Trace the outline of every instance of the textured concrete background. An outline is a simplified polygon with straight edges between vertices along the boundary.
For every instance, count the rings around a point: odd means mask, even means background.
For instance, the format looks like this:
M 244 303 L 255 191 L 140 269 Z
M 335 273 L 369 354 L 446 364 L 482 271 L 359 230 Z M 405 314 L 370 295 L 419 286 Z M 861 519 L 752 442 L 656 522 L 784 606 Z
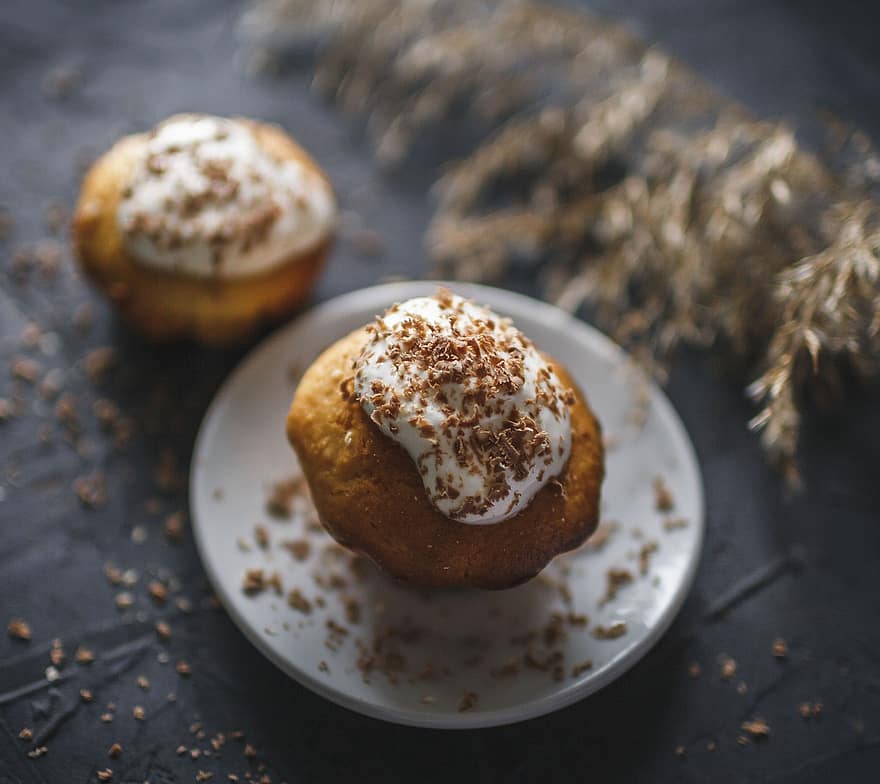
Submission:
M 628 675 L 593 698 L 556 714 L 505 729 L 445 734 L 387 725 L 344 711 L 305 691 L 266 662 L 211 603 L 191 539 L 172 546 L 160 534 L 164 514 L 187 507 L 183 490 L 162 494 L 160 515 L 145 510 L 160 452 L 170 448 L 185 468 L 199 420 L 218 385 L 244 350 L 211 353 L 183 347 L 156 353 L 126 333 L 66 262 L 50 282 L 35 271 L 24 284 L 14 275 L 14 251 L 45 236 L 44 212 L 51 203 L 72 204 L 81 166 L 117 138 L 181 109 L 247 115 L 283 123 L 330 171 L 343 202 L 386 238 L 386 254 L 373 261 L 341 243 L 316 294 L 320 299 L 394 275 L 424 275 L 420 237 L 428 216 L 424 172 L 386 178 L 376 172 L 356 127 L 308 95 L 304 79 L 248 80 L 237 61 L 233 27 L 240 5 L 226 0 L 67 3 L 30 0 L 0 10 L 0 202 L 15 218 L 15 229 L 0 245 L 0 398 L 15 392 L 5 366 L 21 355 L 60 371 L 83 413 L 83 454 L 69 446 L 47 403 L 25 385 L 27 412 L 0 426 L 0 623 L 18 615 L 30 620 L 35 637 L 28 645 L 0 635 L 0 782 L 88 782 L 105 766 L 114 768 L 114 782 L 193 782 L 197 770 L 243 773 L 256 768 L 230 743 L 217 759 L 193 761 L 174 752 L 198 717 L 208 734 L 239 728 L 246 733 L 274 782 L 389 781 L 876 781 L 880 765 L 880 545 L 876 391 L 857 394 L 842 416 L 814 424 L 805 435 L 805 493 L 791 499 L 765 466 L 755 439 L 743 427 L 751 411 L 738 382 L 723 374 L 710 357 L 682 356 L 668 388 L 702 460 L 708 503 L 708 539 L 696 586 L 680 617 L 658 647 Z M 588 5 L 620 19 L 648 40 L 659 42 L 761 116 L 783 116 L 809 132 L 824 108 L 860 125 L 880 141 L 880 55 L 875 38 L 880 11 L 866 3 L 748 2 L 729 0 L 598 0 Z M 88 413 L 94 400 L 112 398 L 142 433 L 124 450 L 115 450 Z M 778 567 L 775 577 L 719 620 L 707 620 L 708 607 L 743 577 Z M 175 576 L 194 609 L 157 608 L 146 598 L 145 583 L 160 568 Z M 140 572 L 135 608 L 121 615 L 101 566 L 108 561 Z M 108 500 L 99 510 L 83 509 L 69 487 L 74 478 L 101 469 L 107 476 Z M 81 362 L 86 350 L 115 345 L 118 366 L 96 383 Z M 735 742 L 742 719 L 764 715 L 773 727 L 770 740 L 741 749 Z M 82 79 L 69 96 L 51 98 L 43 87 L 48 74 L 59 67 L 80 70 Z M 52 638 L 62 637 L 69 661 L 51 687 L 43 679 Z M 31 761 L 17 732 L 32 726 L 50 749 L 43 758 Z M 32 320 L 50 334 L 36 350 L 22 349 L 20 332 Z M 194 673 L 187 681 L 156 659 L 160 650 L 192 662 Z M 93 303 L 97 321 L 87 334 L 70 325 L 82 303 Z M 740 666 L 733 684 L 719 679 L 716 655 L 732 655 Z M 100 658 L 88 668 L 69 663 L 77 643 L 93 648 Z M 824 702 L 822 718 L 804 722 L 796 708 L 804 700 Z M 160 647 L 152 625 L 161 616 L 173 626 L 173 640 Z M 774 636 L 787 638 L 791 651 L 783 664 L 769 654 Z M 110 700 L 119 706 L 112 725 L 98 720 Z M 117 740 L 126 749 L 120 760 L 107 760 L 106 749 Z M 153 683 L 146 693 L 133 682 L 141 672 Z M 81 704 L 81 688 L 94 691 L 95 704 Z M 131 718 L 136 703 L 147 710 L 143 723 Z M 702 663 L 702 677 L 687 675 L 692 661 Z M 745 696 L 734 690 L 739 677 L 749 685 Z M 132 530 L 148 534 L 145 543 L 133 541 Z M 48 423 L 48 444 L 36 435 Z

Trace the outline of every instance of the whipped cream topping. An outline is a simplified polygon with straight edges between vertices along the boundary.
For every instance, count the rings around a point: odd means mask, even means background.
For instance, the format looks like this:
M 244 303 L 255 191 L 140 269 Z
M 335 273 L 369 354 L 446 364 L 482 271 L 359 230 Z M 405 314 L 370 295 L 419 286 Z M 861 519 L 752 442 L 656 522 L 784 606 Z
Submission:
M 179 115 L 166 120 L 150 132 L 124 191 L 117 217 L 128 251 L 144 265 L 199 276 L 241 277 L 263 273 L 318 245 L 333 227 L 336 206 L 330 186 L 323 177 L 299 161 L 275 159 L 264 149 L 248 125 L 240 121 L 205 115 Z
M 354 364 L 353 394 L 379 429 L 403 447 L 416 464 L 431 503 L 448 518 L 469 524 L 494 524 L 510 518 L 526 507 L 538 491 L 562 472 L 568 460 L 571 443 L 570 407 L 575 400 L 572 391 L 563 385 L 551 366 L 510 321 L 442 289 L 436 296 L 416 298 L 394 306 L 367 328 L 371 335 Z

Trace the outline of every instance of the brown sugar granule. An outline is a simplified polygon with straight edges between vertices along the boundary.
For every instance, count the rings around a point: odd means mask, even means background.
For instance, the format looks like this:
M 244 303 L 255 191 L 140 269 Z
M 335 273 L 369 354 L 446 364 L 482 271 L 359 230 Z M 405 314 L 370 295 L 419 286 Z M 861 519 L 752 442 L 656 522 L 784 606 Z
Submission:
M 29 728 L 25 727 L 20 731 L 18 735 L 19 739 L 25 741 L 29 741 L 33 739 L 33 731 Z
M 195 760 L 200 758 L 202 754 L 201 750 L 197 749 L 191 749 L 189 753 L 191 758 L 191 759 Z
M 788 646 L 786 642 L 783 638 L 776 638 L 772 644 L 772 655 L 778 659 L 785 659 L 788 654 Z
M 256 752 L 254 748 L 251 744 L 246 744 L 244 748 L 243 753 L 246 758 L 252 759 L 256 757 Z
M 479 696 L 476 692 L 466 691 L 463 695 L 458 708 L 459 712 L 466 712 L 474 708 L 478 702 Z
M 292 512 L 292 502 L 304 487 L 304 477 L 296 476 L 289 479 L 279 481 L 272 484 L 266 503 L 266 512 L 273 517 L 285 519 L 290 517 Z
M 196 774 L 196 782 L 204 782 L 208 781 L 213 777 L 213 773 L 202 770 L 198 770 Z
M 136 705 L 133 709 L 133 717 L 137 720 L 145 720 L 145 711 L 142 706 Z
M 170 515 L 165 519 L 164 526 L 164 532 L 167 539 L 172 542 L 176 543 L 181 541 L 183 537 L 184 527 L 184 514 L 179 511 Z
M 572 677 L 578 677 L 583 673 L 593 668 L 593 662 L 591 659 L 587 659 L 573 666 L 572 671 Z
M 135 602 L 134 596 L 129 592 L 121 592 L 115 596 L 115 603 L 118 609 L 123 610 L 131 608 Z
M 267 549 L 270 544 L 270 537 L 268 529 L 264 525 L 256 524 L 254 530 L 254 537 L 258 546 L 263 549 Z
M 659 549 L 659 545 L 653 541 L 648 541 L 640 549 L 638 557 L 640 574 L 644 576 L 648 572 L 650 565 L 650 556 Z
M 112 758 L 117 758 L 122 752 L 122 748 L 121 744 L 117 743 L 113 743 L 110 747 L 108 751 L 108 755 Z
M 730 680 L 735 676 L 737 669 L 737 664 L 735 660 L 725 656 L 721 661 L 720 674 L 724 680 Z
M 101 781 L 109 781 L 112 779 L 113 773 L 112 769 L 106 768 L 104 769 L 98 770 L 96 774 L 98 779 Z
M 299 589 L 294 588 L 288 593 L 287 600 L 288 605 L 294 609 L 305 614 L 309 614 L 312 610 L 312 603 L 303 595 Z
M 176 665 L 176 670 L 178 674 L 184 677 L 191 675 L 192 670 L 190 664 L 184 660 L 179 660 Z
M 141 675 L 137 677 L 136 682 L 137 686 L 143 690 L 148 690 L 150 686 L 149 680 L 145 676 Z
M 115 350 L 111 347 L 99 347 L 88 352 L 84 359 L 85 368 L 88 375 L 93 382 L 99 381 L 106 373 L 113 364 L 115 360 Z
M 87 689 L 81 689 L 79 693 L 82 701 L 85 703 L 89 703 L 93 701 L 93 695 L 91 691 Z
M 741 725 L 742 730 L 754 739 L 761 739 L 769 737 L 770 733 L 770 728 L 767 722 L 761 718 L 756 718 L 750 721 L 744 721 Z
M 75 651 L 74 656 L 76 662 L 80 664 L 91 664 L 95 659 L 94 652 L 83 646 L 78 646 Z
M 122 570 L 116 567 L 109 562 L 104 564 L 103 569 L 103 573 L 104 575 L 112 585 L 119 585 L 122 581 Z
M 101 713 L 100 720 L 104 723 L 111 723 L 113 720 L 113 714 L 109 712 Z
M 158 621 L 155 625 L 156 633 L 160 640 L 167 641 L 171 638 L 172 632 L 170 625 L 164 621 Z
M 157 580 L 149 582 L 147 589 L 149 595 L 154 602 L 158 604 L 164 604 L 168 598 L 168 589 L 163 583 Z
M 177 755 L 181 756 L 187 753 L 187 748 L 183 745 L 179 745 L 176 749 L 176 751 Z
M 290 553 L 295 560 L 299 561 L 303 561 L 307 560 L 311 552 L 311 545 L 309 541 L 305 539 L 289 540 L 282 542 L 282 546 Z
M 594 628 L 592 634 L 596 639 L 609 640 L 618 638 L 624 635 L 627 630 L 627 625 L 625 621 L 619 621 L 607 626 L 598 626 Z
M 620 568 L 610 568 L 606 574 L 606 591 L 604 595 L 600 600 L 600 607 L 615 599 L 619 589 L 624 586 L 634 581 L 634 577 L 629 570 Z
M 13 638 L 24 641 L 30 641 L 32 634 L 30 625 L 24 620 L 20 618 L 13 618 L 9 623 L 7 629 L 8 635 Z
M 655 506 L 658 511 L 665 512 L 670 512 L 674 507 L 674 499 L 663 478 L 658 476 L 654 481 L 654 488 Z

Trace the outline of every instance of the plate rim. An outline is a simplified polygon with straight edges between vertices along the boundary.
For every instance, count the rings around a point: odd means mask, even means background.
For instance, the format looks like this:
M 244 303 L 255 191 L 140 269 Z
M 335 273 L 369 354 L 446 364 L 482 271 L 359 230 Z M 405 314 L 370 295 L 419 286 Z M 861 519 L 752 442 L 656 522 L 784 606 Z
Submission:
M 226 392 L 260 355 L 310 321 L 338 311 L 348 312 L 355 303 L 362 309 L 365 294 L 387 303 L 424 295 L 439 287 L 448 287 L 469 298 L 484 299 L 495 309 L 505 310 L 509 301 L 513 311 L 524 309 L 571 327 L 573 333 L 581 332 L 579 339 L 591 341 L 597 350 L 616 361 L 631 359 L 627 352 L 594 326 L 551 304 L 510 290 L 468 282 L 435 280 L 407 280 L 386 283 L 350 291 L 316 304 L 293 320 L 279 327 L 247 351 L 218 387 L 200 423 L 191 454 L 188 489 L 191 528 L 201 564 L 212 587 L 236 627 L 268 660 L 300 685 L 335 704 L 365 716 L 402 725 L 435 729 L 473 729 L 500 726 L 521 722 L 561 710 L 599 691 L 626 673 L 654 648 L 678 616 L 691 590 L 701 560 L 705 537 L 705 495 L 702 472 L 689 434 L 673 404 L 653 379 L 647 378 L 653 401 L 669 421 L 681 448 L 681 457 L 695 477 L 697 519 L 690 521 L 695 530 L 694 556 L 688 561 L 684 574 L 660 621 L 622 650 L 602 670 L 583 680 L 568 683 L 559 690 L 513 706 L 471 713 L 432 713 L 411 709 L 379 705 L 338 690 L 274 651 L 255 626 L 239 613 L 220 575 L 207 555 L 206 534 L 198 504 L 199 458 L 217 407 L 226 396 Z

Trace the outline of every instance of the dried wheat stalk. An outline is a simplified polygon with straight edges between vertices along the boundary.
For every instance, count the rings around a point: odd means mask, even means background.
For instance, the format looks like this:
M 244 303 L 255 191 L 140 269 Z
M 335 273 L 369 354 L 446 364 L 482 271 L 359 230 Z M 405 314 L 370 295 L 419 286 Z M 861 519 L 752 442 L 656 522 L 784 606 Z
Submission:
M 880 348 L 880 223 L 877 205 L 865 194 L 880 178 L 880 159 L 861 136 L 843 132 L 833 162 L 804 151 L 786 126 L 756 120 L 715 95 L 701 80 L 657 50 L 650 50 L 617 27 L 583 14 L 544 4 L 512 0 L 332 0 L 321 4 L 299 0 L 259 0 L 248 14 L 246 26 L 263 44 L 278 46 L 278 30 L 316 48 L 315 84 L 345 109 L 366 117 L 379 160 L 389 165 L 405 161 L 416 145 L 446 137 L 451 128 L 466 130 L 466 155 L 436 183 L 437 211 L 425 241 L 440 269 L 468 279 L 498 279 L 512 263 L 536 265 L 546 283 L 547 295 L 572 311 L 588 301 L 602 324 L 621 341 L 649 349 L 653 358 L 665 358 L 680 342 L 719 346 L 761 372 L 748 391 L 764 407 L 752 422 L 770 455 L 782 461 L 792 478 L 804 392 L 834 383 L 841 361 L 868 373 Z

